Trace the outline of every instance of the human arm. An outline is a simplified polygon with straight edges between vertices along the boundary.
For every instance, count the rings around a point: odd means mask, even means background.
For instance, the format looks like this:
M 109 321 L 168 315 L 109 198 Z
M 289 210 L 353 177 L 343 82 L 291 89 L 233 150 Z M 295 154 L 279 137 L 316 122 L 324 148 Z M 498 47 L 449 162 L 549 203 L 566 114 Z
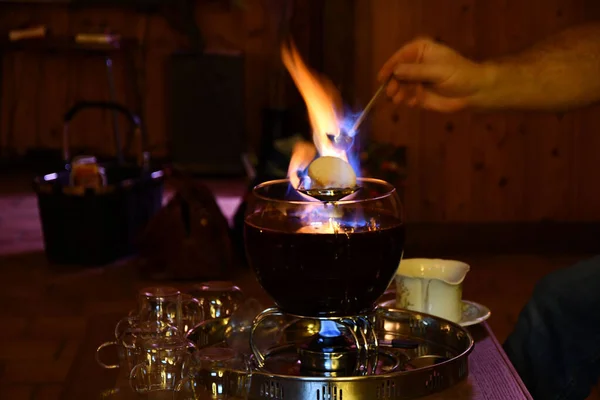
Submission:
M 600 100 L 600 23 L 574 27 L 553 35 L 521 52 L 501 58 L 478 62 L 467 59 L 450 48 L 427 39 L 418 39 L 406 45 L 395 53 L 384 65 L 379 74 L 379 79 L 383 81 L 394 73 L 394 77 L 388 86 L 387 93 L 398 104 L 404 102 L 410 105 L 446 112 L 451 112 L 466 108 L 481 109 L 526 109 L 562 111 L 591 104 Z

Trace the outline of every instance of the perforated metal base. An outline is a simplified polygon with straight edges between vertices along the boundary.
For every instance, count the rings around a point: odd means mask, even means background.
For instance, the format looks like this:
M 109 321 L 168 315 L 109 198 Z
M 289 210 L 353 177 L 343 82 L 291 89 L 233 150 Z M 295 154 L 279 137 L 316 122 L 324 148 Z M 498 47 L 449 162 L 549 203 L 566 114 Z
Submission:
M 378 400 L 400 400 L 421 397 L 447 388 L 466 378 L 468 374 L 468 357 L 474 346 L 473 339 L 465 329 L 456 324 L 425 314 L 402 310 L 380 308 L 376 310 L 374 322 L 374 331 L 379 340 L 379 352 L 387 350 L 402 356 L 398 358 L 401 364 L 390 370 L 376 370 L 372 375 L 339 377 L 333 376 L 297 376 L 296 371 L 284 374 L 274 368 L 270 363 L 266 363 L 252 374 L 249 399 L 260 400 L 361 400 L 369 399 Z M 266 359 L 273 353 L 268 353 Z

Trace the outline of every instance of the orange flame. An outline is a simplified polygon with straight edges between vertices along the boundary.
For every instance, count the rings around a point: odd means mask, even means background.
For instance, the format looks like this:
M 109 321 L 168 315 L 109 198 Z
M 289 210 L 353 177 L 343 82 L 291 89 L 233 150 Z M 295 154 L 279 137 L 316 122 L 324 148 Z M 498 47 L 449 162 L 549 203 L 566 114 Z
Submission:
M 300 143 L 294 147 L 288 170 L 288 176 L 293 187 L 298 188 L 300 181 L 297 176 L 297 171 L 306 169 L 315 156 L 316 150 L 322 156 L 333 156 L 348 161 L 346 152 L 333 146 L 327 134 L 336 136 L 340 134 L 341 114 L 341 97 L 333 84 L 324 78 L 320 78 L 306 66 L 293 43 L 290 42 L 288 47 L 284 44 L 281 50 L 283 62 L 304 100 L 307 107 L 310 122 L 313 133 L 313 142 L 316 149 L 311 149 L 311 145 L 306 143 Z

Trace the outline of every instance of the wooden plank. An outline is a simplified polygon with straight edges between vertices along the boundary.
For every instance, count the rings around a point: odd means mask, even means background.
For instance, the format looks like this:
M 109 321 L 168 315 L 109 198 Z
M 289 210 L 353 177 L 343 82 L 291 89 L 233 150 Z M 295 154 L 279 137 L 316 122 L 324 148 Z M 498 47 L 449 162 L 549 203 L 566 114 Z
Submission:
M 471 201 L 471 171 L 472 167 L 471 150 L 472 131 L 470 127 L 471 123 L 471 112 L 460 112 L 452 115 L 437 115 L 436 117 L 443 125 L 445 140 L 445 166 L 443 170 L 444 180 L 443 192 L 442 213 L 444 220 L 451 221 L 464 221 L 470 219 Z M 431 13 L 433 20 L 427 19 L 428 23 L 438 27 L 434 35 L 468 58 L 472 58 L 475 51 L 474 18 L 475 10 L 475 0 L 462 0 L 454 3 L 442 2 L 430 6 L 440 11 Z M 456 29 L 457 25 L 461 29 Z
M 373 56 L 373 30 L 372 1 L 366 0 L 355 0 L 354 25 L 354 34 L 353 43 L 355 44 L 354 59 L 352 61 L 354 75 L 353 79 L 354 85 L 354 98 L 351 99 L 351 104 L 358 109 L 365 106 L 372 95 L 375 85 L 375 78 L 376 70 L 372 64 Z M 370 136 L 372 125 L 372 118 L 368 118 L 361 129 L 361 135 Z
M 581 128 L 577 134 L 574 145 L 576 154 L 574 161 L 574 167 L 571 178 L 575 183 L 577 197 L 573 200 L 575 208 L 570 218 L 581 221 L 590 220 L 597 221 L 600 217 L 600 190 L 598 190 L 597 182 L 600 181 L 600 170 L 598 167 L 598 150 L 600 147 L 600 137 L 596 128 L 596 124 L 600 122 L 598 107 L 593 107 L 581 111 Z
M 597 127 L 600 123 L 600 104 L 582 110 L 577 113 L 578 123 L 573 130 L 573 157 L 570 178 L 571 184 L 571 201 L 573 205 L 569 218 L 575 220 L 600 220 L 600 193 L 597 189 L 597 184 L 600 180 L 600 170 L 598 166 L 598 150 L 600 146 L 600 138 Z M 592 0 L 585 0 L 583 6 L 584 21 L 598 21 L 600 17 L 600 3 Z
M 68 83 L 69 93 L 68 105 L 70 106 L 78 101 L 89 100 L 107 100 L 108 96 L 105 63 L 103 59 L 95 56 L 87 56 L 81 57 L 77 56 L 69 60 L 69 68 L 70 78 Z M 70 130 L 71 147 L 75 149 L 82 148 L 91 153 L 95 150 L 98 154 L 114 154 L 114 144 L 110 116 L 108 112 L 100 110 L 86 110 L 73 119 Z M 71 11 L 69 18 L 69 33 L 73 35 L 82 32 L 96 31 L 99 27 L 106 24 L 106 14 L 92 9 L 83 8 Z
M 472 176 L 472 221 L 485 221 L 514 220 L 520 208 L 519 204 L 521 197 L 522 185 L 520 179 L 522 168 L 521 136 L 514 130 L 520 116 L 497 112 L 474 113 L 472 129 L 473 151 Z M 510 50 L 509 37 L 515 34 L 513 27 L 519 27 L 529 15 L 521 4 L 505 0 L 495 0 L 486 2 L 478 2 L 476 6 L 475 37 L 477 41 L 476 60 L 486 60 L 505 55 Z M 512 22 L 513 16 L 518 20 Z
M 600 177 L 600 172 L 595 166 L 600 118 L 599 107 L 563 115 L 520 113 L 467 114 L 443 115 L 392 105 L 383 99 L 376 106 L 362 131 L 380 142 L 408 146 L 408 179 L 405 200 L 408 221 L 515 221 L 600 219 L 599 196 L 594 184 Z M 580 21 L 597 19 L 600 15 L 600 6 L 593 0 L 562 0 L 523 2 L 515 0 L 461 1 L 364 0 L 321 2 L 314 0 L 297 1 L 293 31 L 303 55 L 310 60 L 310 65 L 343 85 L 344 100 L 359 111 L 377 87 L 375 76 L 381 65 L 396 49 L 419 34 L 438 36 L 466 55 L 481 58 L 494 57 L 523 48 L 554 30 Z M 0 146 L 23 150 L 37 145 L 60 146 L 61 114 L 77 98 L 107 98 L 106 71 L 102 61 L 95 58 L 6 54 L 4 60 Z M 110 9 L 67 11 L 59 6 L 39 6 L 31 9 L 21 5 L 2 5 L 0 27 L 6 30 L 27 22 L 47 23 L 55 33 L 99 30 L 106 26 L 143 40 L 147 50 L 142 63 L 144 115 L 151 148 L 156 156 L 168 156 L 169 134 L 166 130 L 164 63 L 170 53 L 185 46 L 186 38 L 173 30 L 162 16 L 139 16 L 135 12 Z M 246 55 L 246 126 L 249 148 L 256 148 L 261 130 L 261 111 L 265 104 L 274 104 L 268 90 L 276 44 L 273 14 L 280 4 L 274 0 L 250 0 L 244 9 L 228 8 L 218 3 L 201 3 L 196 15 L 211 47 L 241 49 Z M 95 152 L 113 152 L 111 113 L 92 111 L 73 123 L 73 145 L 87 145 Z M 134 108 L 136 103 L 121 58 L 114 59 L 119 100 Z M 331 24 L 309 24 L 322 13 Z M 320 65 L 315 54 L 322 53 L 322 45 L 334 50 L 321 55 L 324 63 Z M 123 134 L 128 127 L 122 122 Z
M 407 147 L 407 155 L 408 175 L 404 194 L 407 220 L 412 221 L 422 220 L 423 215 L 421 203 L 422 199 L 421 153 L 420 149 L 421 133 L 421 110 L 402 106 L 395 106 L 387 97 L 377 102 L 371 112 L 371 138 L 378 142 Z M 357 55 L 357 60 L 373 60 L 370 72 L 372 76 L 363 77 L 367 83 L 364 87 L 368 89 L 364 95 L 363 106 L 368 101 L 378 87 L 379 83 L 375 81 L 377 73 L 390 56 L 419 33 L 421 16 L 421 3 L 408 0 L 381 0 L 376 2 L 370 2 L 371 6 L 372 34 L 371 52 L 363 52 Z
M 249 133 L 249 145 L 255 143 L 260 133 L 260 112 L 266 101 L 266 80 L 269 58 L 276 46 L 273 41 L 277 28 L 267 16 L 272 10 L 263 0 L 253 0 L 245 4 L 244 8 L 226 7 L 219 3 L 200 3 L 196 16 L 211 49 L 230 49 L 246 51 L 247 73 L 246 102 L 249 108 L 247 115 L 246 128 Z M 182 35 L 174 31 L 161 15 L 145 16 L 119 9 L 101 8 L 69 11 L 70 26 L 61 23 L 61 29 L 67 29 L 69 33 L 102 31 L 106 28 L 141 39 L 148 48 L 143 65 L 146 69 L 143 100 L 151 107 L 144 114 L 150 144 L 158 155 L 167 156 L 168 138 L 165 128 L 165 105 L 164 68 L 165 60 L 170 53 L 184 47 L 186 42 Z M 52 62 L 43 69 L 45 80 L 49 76 L 57 76 L 61 79 L 47 85 L 67 86 L 67 103 L 84 98 L 104 98 L 108 97 L 106 71 L 103 60 L 91 59 L 84 60 L 71 60 L 74 65 L 58 67 Z M 112 140 L 105 140 L 112 130 L 111 113 L 89 113 L 84 119 L 75 121 L 73 125 L 73 132 L 85 132 L 83 138 L 74 138 L 75 145 L 87 145 L 98 153 L 114 151 Z M 40 119 L 25 118 L 30 112 L 20 106 L 15 113 L 8 107 L 5 94 L 3 124 L 9 124 L 7 113 L 16 115 L 16 125 L 27 124 L 23 127 L 14 126 L 24 133 L 19 137 L 24 140 L 22 148 L 35 144 L 34 124 L 37 119 L 46 126 L 39 126 L 42 132 L 55 132 L 55 119 L 49 111 Z M 136 108 L 129 81 L 136 78 L 124 72 L 124 60 L 114 59 L 114 66 L 118 100 Z M 6 12 L 2 19 L 5 29 L 18 25 L 19 18 L 24 21 L 32 15 L 29 7 L 16 5 L 11 8 L 14 15 L 10 19 Z M 39 102 L 31 102 L 32 106 L 43 111 L 41 106 L 52 100 L 51 91 L 38 91 L 41 96 Z M 43 23 L 51 19 L 45 7 L 37 7 L 38 21 Z M 5 83 L 13 83 L 15 77 L 8 68 L 5 72 Z M 10 141 L 3 128 L 2 143 Z M 53 101 L 54 108 L 61 107 L 62 101 Z M 39 62 L 27 63 L 37 68 Z M 4 92 L 13 90 L 5 85 Z M 64 74 L 69 77 L 70 83 L 65 81 Z M 35 87 L 35 80 L 31 80 L 31 88 Z
M 354 104 L 348 103 L 355 97 L 354 76 L 354 70 L 350 67 L 355 61 L 355 45 L 353 41 L 355 28 L 355 1 L 341 0 L 329 0 L 323 2 L 323 22 L 322 29 L 324 30 L 323 37 L 323 68 L 322 72 L 330 79 L 339 90 L 345 105 L 352 107 Z
M 60 149 L 62 145 L 62 137 L 63 115 L 70 105 L 68 101 L 68 85 L 70 74 L 69 61 L 60 55 L 52 54 L 50 55 L 37 55 L 37 61 L 42 68 L 42 76 L 40 80 L 39 95 L 36 103 L 39 134 L 41 139 L 37 146 L 46 146 L 51 148 Z M 63 8 L 57 7 L 47 11 L 46 19 L 49 29 L 56 35 L 69 35 L 69 13 Z
M 525 136 L 525 149 L 529 162 L 525 171 L 525 183 L 526 213 L 533 219 L 562 219 L 573 211 L 569 209 L 569 192 L 572 184 L 569 180 L 570 171 L 572 160 L 572 134 L 568 128 L 572 120 L 572 113 L 538 113 L 529 117 L 530 127 L 529 134 Z M 535 10 L 536 17 L 532 21 L 531 25 L 536 37 L 542 38 L 561 30 L 581 20 L 581 1 L 552 0 L 547 2 L 539 0 L 530 4 Z
M 443 257 L 470 254 L 521 254 L 525 253 L 570 254 L 580 253 L 589 254 L 594 254 L 598 252 L 598 238 L 600 234 L 600 222 L 535 222 L 520 222 L 440 223 L 407 223 L 407 241 L 405 247 L 405 257 Z
M 470 122 L 470 114 L 465 112 L 449 114 L 427 111 L 423 114 L 421 134 L 428 139 L 420 142 L 421 160 L 420 168 L 422 205 L 424 213 L 422 220 L 454 221 L 468 219 L 471 192 L 471 179 Z M 453 3 L 441 0 L 429 0 L 423 3 L 421 32 L 444 43 L 468 57 L 474 53 L 473 18 L 473 1 L 465 0 Z
M 409 146 L 409 173 L 406 201 L 409 220 L 425 221 L 430 220 L 507 221 L 551 219 L 576 220 L 577 207 L 569 205 L 576 190 L 568 184 L 569 176 L 575 176 L 570 158 L 577 158 L 577 151 L 570 148 L 571 132 L 580 126 L 574 113 L 559 117 L 525 112 L 476 114 L 466 128 L 459 127 L 458 140 L 450 141 L 442 132 L 446 123 L 455 126 L 454 116 L 445 118 L 435 113 L 425 113 L 424 121 L 416 131 L 414 140 L 403 132 L 411 129 L 397 129 L 402 117 L 397 108 L 381 106 L 373 114 L 374 136 L 380 140 L 390 139 Z M 498 56 L 522 49 L 549 33 L 549 24 L 557 29 L 582 19 L 577 14 L 582 2 L 558 2 L 550 8 L 544 6 L 544 18 L 538 18 L 540 8 L 531 4 L 509 0 L 474 3 L 476 15 L 473 21 L 476 44 L 471 50 L 478 59 Z M 391 1 L 385 4 L 378 2 L 373 5 L 373 20 L 378 21 L 373 28 L 373 59 L 377 68 L 399 45 L 389 38 L 414 21 L 416 3 L 406 4 L 404 10 L 399 9 L 401 2 Z M 420 30 L 410 28 L 406 30 L 404 42 L 418 33 L 436 34 L 443 32 L 446 21 L 456 21 L 457 17 L 436 21 L 432 13 L 424 12 L 427 26 Z M 426 10 L 443 10 L 436 15 L 448 16 L 459 4 L 427 2 L 418 3 Z M 458 154 L 464 146 L 472 146 L 469 165 L 456 161 L 469 159 Z M 440 190 L 440 175 L 437 171 L 445 171 L 443 194 Z M 461 37 L 453 24 L 448 38 Z M 470 139 L 460 137 L 463 131 L 470 131 Z M 582 127 L 595 126 L 596 122 L 588 120 Z M 387 112 L 394 116 L 395 124 L 389 122 Z M 471 179 L 470 188 L 460 186 Z M 586 183 L 588 173 L 578 179 Z M 432 203 L 444 204 L 444 211 Z M 450 199 L 439 200 L 448 193 Z M 532 25 L 531 20 L 539 20 L 543 21 Z M 584 138 L 579 147 L 590 140 Z M 470 198 L 466 202 L 461 200 L 470 194 Z M 586 7 L 596 7 L 587 1 Z M 590 192 L 587 197 L 595 199 Z M 459 190 L 449 190 L 458 186 Z

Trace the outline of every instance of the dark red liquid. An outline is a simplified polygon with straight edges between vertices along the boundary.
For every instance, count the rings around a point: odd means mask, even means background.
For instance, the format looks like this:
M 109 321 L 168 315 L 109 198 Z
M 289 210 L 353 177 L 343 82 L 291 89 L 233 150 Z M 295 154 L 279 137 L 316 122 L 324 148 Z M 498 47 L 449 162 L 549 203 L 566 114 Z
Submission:
M 298 219 L 285 216 L 278 211 L 259 213 L 249 216 L 245 222 L 245 240 L 248 259 L 262 287 L 273 299 L 281 310 L 287 313 L 306 316 L 350 316 L 370 311 L 393 279 L 403 253 L 405 234 L 404 226 L 399 219 L 380 211 L 361 210 L 347 211 L 343 219 L 354 226 L 354 233 L 294 233 L 305 224 Z M 371 231 L 365 222 L 371 220 L 377 222 L 377 229 Z

